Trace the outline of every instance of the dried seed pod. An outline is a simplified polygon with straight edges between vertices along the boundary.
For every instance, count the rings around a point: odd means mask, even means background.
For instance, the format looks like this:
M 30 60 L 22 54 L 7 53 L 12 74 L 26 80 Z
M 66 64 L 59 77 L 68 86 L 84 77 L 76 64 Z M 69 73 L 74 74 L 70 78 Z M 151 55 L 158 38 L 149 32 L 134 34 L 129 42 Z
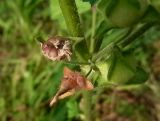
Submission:
M 67 59 L 69 62 L 71 59 L 71 54 L 72 56 L 71 47 L 70 41 L 65 39 L 65 38 L 58 36 L 55 37 L 53 37 L 49 38 L 46 42 L 41 43 L 41 47 L 43 55 L 49 59 L 54 61 L 59 60 Z
M 57 102 L 59 100 L 57 99 L 62 99 L 69 96 L 73 95 L 76 91 L 81 90 L 92 90 L 94 88 L 91 82 L 88 80 L 78 72 L 75 72 L 66 67 L 64 69 L 64 75 L 59 89 L 55 96 L 53 97 L 50 103 L 50 107 L 51 106 Z

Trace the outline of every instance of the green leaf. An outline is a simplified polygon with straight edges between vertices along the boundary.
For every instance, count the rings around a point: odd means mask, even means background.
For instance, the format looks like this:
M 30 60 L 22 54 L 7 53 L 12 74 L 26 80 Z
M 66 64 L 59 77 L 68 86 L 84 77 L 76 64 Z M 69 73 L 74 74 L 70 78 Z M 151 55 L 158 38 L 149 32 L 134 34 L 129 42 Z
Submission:
M 5 105 L 6 103 L 4 98 L 2 97 L 0 97 L 0 110 L 3 111 L 1 110 L 5 109 Z
M 148 3 L 147 0 L 100 0 L 98 3 L 98 8 L 103 16 L 105 20 L 109 20 L 114 26 L 119 27 L 129 27 L 134 25 L 140 21 L 142 16 L 143 16 L 147 8 Z
M 68 109 L 68 118 L 71 118 L 69 119 L 76 117 L 80 116 L 79 115 L 79 110 L 77 101 L 75 99 L 71 98 L 67 103 L 67 105 L 66 105 Z
M 117 84 L 124 84 L 130 80 L 135 76 L 135 72 L 129 64 L 129 62 L 128 64 L 123 56 L 122 57 L 115 55 L 117 56 L 115 61 L 114 68 L 111 69 L 112 73 L 110 74 L 110 78 L 108 79 L 107 77 L 109 73 L 110 68 L 113 60 L 111 59 L 114 59 L 110 57 L 106 62 L 101 62 L 97 64 L 98 67 L 101 73 L 102 80 L 101 82 L 97 82 L 101 85 L 107 84 L 109 82 Z
M 140 0 L 128 0 L 130 1 L 126 0 L 127 3 L 128 1 L 128 5 L 131 5 L 137 8 L 138 9 L 142 8 L 141 7 L 140 4 Z
M 74 0 L 76 1 L 77 9 L 78 7 L 78 12 L 81 14 L 86 12 L 91 9 L 91 7 L 89 3 L 84 3 L 83 1 L 79 0 Z
M 105 10 L 106 14 L 106 15 L 110 16 L 110 15 L 112 12 L 114 8 L 118 3 L 118 0 L 110 0 L 108 3 L 108 5 Z M 106 4 L 102 2 L 101 2 L 104 6 Z M 100 7 L 103 5 L 99 4 L 102 5 L 98 7 Z M 106 2 L 105 0 L 103 1 Z
M 152 5 L 160 12 L 160 0 L 150 0 Z
M 61 100 L 63 101 L 59 102 L 59 104 L 54 107 L 53 114 L 52 113 L 53 119 L 51 120 L 58 121 L 66 121 L 67 117 L 67 108 L 65 104 L 65 101 L 67 100 Z
M 95 37 L 95 48 L 94 52 L 97 52 L 99 50 L 102 43 L 102 41 L 104 37 L 105 33 L 107 33 L 112 27 L 112 25 L 108 24 L 103 20 L 97 28 L 95 34 L 96 32 L 94 39 Z
M 117 29 L 113 29 L 107 33 L 103 35 L 104 37 L 102 41 L 101 49 L 102 48 L 103 48 L 110 44 L 110 43 L 115 42 L 116 43 L 120 41 L 120 40 L 124 40 L 123 39 L 127 34 L 128 36 L 128 33 L 129 29 L 123 28 L 125 29 L 119 28 L 115 28 Z
M 83 62 L 87 62 L 88 61 L 88 57 L 89 59 L 91 55 L 89 54 L 88 49 L 86 45 L 86 43 L 84 43 L 84 39 L 83 41 L 77 42 L 76 41 L 73 45 L 73 50 L 75 50 L 75 53 L 78 60 L 76 61 Z M 83 57 L 81 54 L 79 53 L 83 53 Z
M 98 0 L 81 0 L 84 2 L 88 2 L 92 5 L 96 3 Z
M 116 55 L 114 55 L 114 52 L 111 56 L 111 60 L 112 60 L 108 71 L 107 78 L 109 81 L 111 79 L 115 66 L 117 57 L 116 59 Z
M 143 69 L 139 68 L 137 68 L 135 75 L 131 80 L 130 80 L 125 84 L 142 84 L 146 82 L 149 76 L 148 75 Z
M 117 57 L 116 64 L 115 62 L 115 67 L 112 73 L 111 79 L 108 81 L 110 81 L 120 84 L 124 84 L 129 80 L 135 75 L 135 73 L 128 63 L 127 62 L 123 62 L 126 60 L 121 60 L 123 59 Z
M 155 21 L 159 22 L 160 17 L 160 13 L 152 6 L 150 5 L 147 10 L 144 16 L 142 21 L 147 22 L 155 22 Z

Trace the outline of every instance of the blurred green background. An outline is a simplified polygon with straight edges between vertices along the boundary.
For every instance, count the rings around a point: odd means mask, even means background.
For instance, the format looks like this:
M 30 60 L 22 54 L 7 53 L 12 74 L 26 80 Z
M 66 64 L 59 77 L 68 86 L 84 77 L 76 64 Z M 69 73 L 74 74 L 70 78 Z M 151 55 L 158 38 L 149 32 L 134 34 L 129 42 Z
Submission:
M 42 56 L 39 43 L 35 42 L 35 38 L 40 35 L 47 39 L 48 37 L 56 35 L 63 35 L 67 36 L 66 26 L 61 12 L 57 0 L 0 0 L 0 73 L 0 121 L 80 121 L 84 119 L 83 111 L 79 107 L 81 104 L 79 98 L 72 97 L 61 101 L 54 107 L 50 108 L 48 104 L 50 99 L 57 91 L 63 71 L 64 64 L 50 61 Z M 157 41 L 160 39 L 160 28 L 156 27 L 148 31 L 145 35 L 141 37 L 139 42 L 133 43 L 136 49 L 135 53 L 139 62 L 151 74 L 147 84 L 139 89 L 133 94 L 128 91 L 123 91 L 115 92 L 111 89 L 105 89 L 94 93 L 92 102 L 94 118 L 97 121 L 112 121 L 112 118 L 116 118 L 113 121 L 157 121 L 160 113 L 160 103 L 159 101 L 160 97 L 159 93 L 160 89 L 160 42 Z M 85 30 L 90 28 L 91 20 L 90 9 L 90 5 L 77 0 L 80 14 L 81 12 L 81 17 L 85 26 Z M 146 100 L 151 97 L 151 100 L 147 101 Z

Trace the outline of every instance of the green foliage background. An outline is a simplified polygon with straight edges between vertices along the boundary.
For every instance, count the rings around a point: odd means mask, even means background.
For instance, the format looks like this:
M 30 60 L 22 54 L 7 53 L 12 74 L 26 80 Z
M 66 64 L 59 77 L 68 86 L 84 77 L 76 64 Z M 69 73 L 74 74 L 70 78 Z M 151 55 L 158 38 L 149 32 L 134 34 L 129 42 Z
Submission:
M 49 100 L 56 92 L 58 88 L 63 71 L 64 64 L 55 62 L 51 62 L 42 56 L 39 44 L 34 39 L 39 35 L 43 36 L 44 38 L 48 38 L 48 36 L 61 35 L 67 35 L 66 26 L 61 12 L 58 4 L 58 0 L 1 0 L 0 3 L 0 68 L 0 121 L 69 121 L 79 119 L 80 116 L 82 120 L 83 116 L 80 112 L 79 105 L 74 97 L 69 98 L 59 102 L 54 108 L 50 108 L 48 105 Z M 144 47 L 149 47 L 153 42 L 153 40 L 157 40 L 160 36 L 159 28 L 154 28 L 140 38 L 141 41 L 134 43 L 134 47 L 137 47 L 135 54 L 137 54 L 137 57 L 143 66 L 150 71 L 150 68 L 148 64 L 147 60 L 150 56 L 150 51 L 147 51 L 139 45 L 144 45 Z M 85 26 L 85 30 L 90 28 L 91 24 L 89 20 L 90 16 L 90 3 L 84 2 L 77 0 L 78 9 L 81 14 L 82 22 Z M 125 112 L 123 107 L 127 108 L 125 103 L 120 110 L 119 108 L 119 112 Z M 155 92 L 157 95 L 158 89 L 157 91 L 157 87 Z M 132 110 L 133 106 L 128 110 Z

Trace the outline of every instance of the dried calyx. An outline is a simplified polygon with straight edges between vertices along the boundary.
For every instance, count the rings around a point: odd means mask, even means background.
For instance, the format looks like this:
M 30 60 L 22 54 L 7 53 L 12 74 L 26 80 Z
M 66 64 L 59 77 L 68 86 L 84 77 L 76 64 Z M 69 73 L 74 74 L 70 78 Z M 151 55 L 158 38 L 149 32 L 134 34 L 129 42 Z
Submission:
M 60 60 L 68 59 L 66 60 L 70 61 L 71 60 L 71 56 L 72 54 L 71 49 L 71 45 L 69 40 L 59 36 L 55 36 L 57 37 L 52 37 L 47 40 L 48 41 L 42 42 L 41 43 L 41 47 L 43 55 L 49 59 L 53 61 Z
M 78 91 L 81 90 L 92 90 L 94 88 L 91 82 L 88 80 L 78 72 L 75 72 L 66 67 L 64 69 L 64 76 L 63 76 L 61 84 L 59 89 L 55 96 L 53 97 L 50 103 L 50 106 L 54 105 L 59 99 L 63 99 L 64 98 L 72 95 Z

